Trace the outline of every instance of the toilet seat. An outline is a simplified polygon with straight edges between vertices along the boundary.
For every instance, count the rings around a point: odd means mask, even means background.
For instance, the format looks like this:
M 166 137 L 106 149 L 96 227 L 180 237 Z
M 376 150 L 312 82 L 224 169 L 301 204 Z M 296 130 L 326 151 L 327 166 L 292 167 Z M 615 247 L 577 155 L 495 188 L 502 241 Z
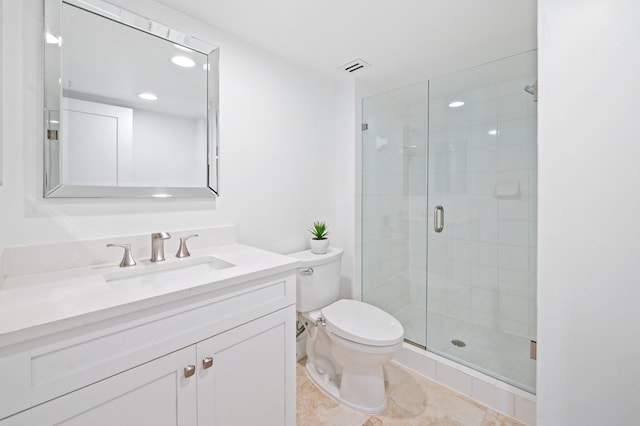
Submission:
M 341 338 L 360 344 L 371 346 L 394 346 L 402 341 L 404 333 L 402 325 L 390 314 L 372 305 L 357 300 L 341 299 L 321 309 L 322 315 L 330 332 Z

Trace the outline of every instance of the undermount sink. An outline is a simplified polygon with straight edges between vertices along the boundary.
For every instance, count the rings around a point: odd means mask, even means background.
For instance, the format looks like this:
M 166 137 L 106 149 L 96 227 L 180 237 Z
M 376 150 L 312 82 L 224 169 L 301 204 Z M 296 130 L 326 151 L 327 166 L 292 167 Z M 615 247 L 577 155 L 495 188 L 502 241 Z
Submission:
M 214 256 L 204 256 L 202 257 L 192 257 L 165 263 L 155 263 L 138 265 L 130 269 L 104 274 L 103 277 L 106 282 L 117 282 L 146 283 L 164 282 L 177 280 L 181 281 L 195 277 L 199 277 L 217 271 L 229 268 L 236 266 L 231 263 Z

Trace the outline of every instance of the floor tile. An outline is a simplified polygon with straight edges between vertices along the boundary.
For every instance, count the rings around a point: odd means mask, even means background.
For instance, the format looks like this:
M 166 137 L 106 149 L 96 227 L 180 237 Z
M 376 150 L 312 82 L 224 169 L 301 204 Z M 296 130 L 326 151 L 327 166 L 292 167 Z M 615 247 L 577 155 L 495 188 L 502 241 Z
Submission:
M 369 415 L 355 411 L 343 406 L 319 389 L 308 377 L 302 360 L 297 365 L 297 424 L 301 426 L 331 426 L 400 426 L 424 425 L 445 426 L 515 426 L 523 424 L 429 379 L 394 362 L 385 365 L 385 381 L 387 396 L 387 408 L 379 415 Z

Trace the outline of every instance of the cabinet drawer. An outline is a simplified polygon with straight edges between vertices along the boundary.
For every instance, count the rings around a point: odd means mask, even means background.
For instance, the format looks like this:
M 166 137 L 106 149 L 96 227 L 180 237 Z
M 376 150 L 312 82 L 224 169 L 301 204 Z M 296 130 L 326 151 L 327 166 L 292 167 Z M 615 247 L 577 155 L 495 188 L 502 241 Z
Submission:
M 116 374 L 272 312 L 295 303 L 295 275 L 288 275 L 278 279 L 260 280 L 239 285 L 221 295 L 214 292 L 197 297 L 79 328 L 47 339 L 48 343 L 38 345 L 36 341 L 19 350 L 0 358 L 0 401 L 0 419 L 7 416 Z

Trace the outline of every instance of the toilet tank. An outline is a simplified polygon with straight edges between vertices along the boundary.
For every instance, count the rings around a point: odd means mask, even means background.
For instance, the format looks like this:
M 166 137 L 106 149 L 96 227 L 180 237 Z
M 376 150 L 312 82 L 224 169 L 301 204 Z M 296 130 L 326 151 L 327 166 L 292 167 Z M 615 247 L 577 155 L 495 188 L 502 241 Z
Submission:
M 297 270 L 296 307 L 297 311 L 304 312 L 320 309 L 338 300 L 340 290 L 341 260 L 343 253 L 342 249 L 330 247 L 326 254 L 315 254 L 308 250 L 287 255 L 302 260 Z

